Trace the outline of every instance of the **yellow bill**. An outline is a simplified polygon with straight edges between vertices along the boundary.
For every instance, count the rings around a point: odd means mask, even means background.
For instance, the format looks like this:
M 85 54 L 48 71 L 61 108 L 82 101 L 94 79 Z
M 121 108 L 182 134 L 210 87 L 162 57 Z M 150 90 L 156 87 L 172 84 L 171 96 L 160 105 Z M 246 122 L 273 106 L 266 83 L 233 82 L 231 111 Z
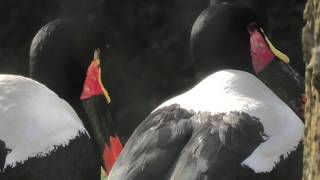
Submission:
M 104 86 L 101 79 L 101 68 L 99 68 L 99 82 L 102 89 L 104 95 L 106 99 L 108 104 L 112 103 L 111 102 L 111 99 L 108 92 L 107 91 Z M 98 66 L 99 65 L 100 67 L 100 49 L 96 49 L 94 53 L 94 58 Z
M 283 53 L 279 50 L 274 47 L 274 46 L 267 37 L 264 32 L 262 28 L 260 28 L 261 32 L 262 32 L 265 39 L 274 55 L 279 59 L 285 63 L 288 64 L 290 61 L 289 57 L 285 54 Z

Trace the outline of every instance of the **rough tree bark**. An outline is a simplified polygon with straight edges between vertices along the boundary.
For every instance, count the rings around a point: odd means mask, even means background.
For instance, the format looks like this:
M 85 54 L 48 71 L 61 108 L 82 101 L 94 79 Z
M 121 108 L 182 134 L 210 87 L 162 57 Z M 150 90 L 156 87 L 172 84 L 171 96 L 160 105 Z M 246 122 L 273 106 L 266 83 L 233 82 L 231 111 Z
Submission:
M 304 19 L 306 20 L 306 24 L 303 30 L 303 37 L 302 35 L 303 43 L 304 59 L 306 63 L 306 90 L 307 102 L 305 108 L 305 126 L 304 149 L 304 167 L 303 180 L 316 180 L 320 179 L 320 0 L 308 0 L 305 10 L 304 15 Z

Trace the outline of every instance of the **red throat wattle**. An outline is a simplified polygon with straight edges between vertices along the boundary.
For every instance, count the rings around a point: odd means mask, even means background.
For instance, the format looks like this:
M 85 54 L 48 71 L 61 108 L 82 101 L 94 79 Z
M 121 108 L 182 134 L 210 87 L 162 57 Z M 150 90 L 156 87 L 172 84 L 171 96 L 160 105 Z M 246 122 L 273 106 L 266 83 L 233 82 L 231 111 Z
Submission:
M 249 31 L 250 35 L 251 55 L 253 68 L 256 74 L 257 74 L 262 70 L 270 63 L 272 62 L 272 61 L 275 57 L 266 41 L 261 33 L 255 28 L 253 31 Z
M 99 95 L 103 94 L 103 91 L 101 85 L 99 81 L 100 72 L 100 68 L 97 60 L 93 60 L 90 65 L 87 71 L 87 75 L 84 83 L 82 93 L 80 97 L 81 100 L 87 99 L 93 96 Z
M 122 145 L 118 136 L 112 137 L 114 136 L 110 136 L 109 143 L 110 141 L 110 148 L 106 143 L 105 148 L 103 153 L 104 165 L 107 175 L 110 172 L 113 165 L 117 159 L 120 154 L 122 150 Z

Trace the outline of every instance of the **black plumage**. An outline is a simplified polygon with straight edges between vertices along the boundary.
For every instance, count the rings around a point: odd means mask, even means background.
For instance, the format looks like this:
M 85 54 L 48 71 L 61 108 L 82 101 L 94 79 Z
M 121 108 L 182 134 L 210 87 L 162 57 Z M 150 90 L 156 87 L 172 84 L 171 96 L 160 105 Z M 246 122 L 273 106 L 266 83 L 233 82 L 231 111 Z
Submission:
M 10 150 L 6 148 L 5 142 L 0 139 L 0 172 L 2 172 L 5 164 L 6 157 L 8 153 Z
M 275 62 L 271 62 L 268 66 L 257 75 L 259 78 L 261 80 L 271 88 L 291 109 L 304 121 L 304 92 L 305 94 L 304 78 L 297 73 L 292 67 L 287 65 L 283 63 Z
M 293 68 L 303 77 L 305 73 L 305 64 L 303 60 L 303 56 L 301 38 L 301 30 L 304 26 L 303 15 L 303 11 L 305 7 L 306 0 L 258 0 L 260 1 L 252 0 L 211 0 L 211 6 L 222 2 L 235 3 L 239 3 L 251 8 L 258 14 L 261 18 L 270 38 L 277 46 L 285 51 L 285 53 L 289 55 L 290 59 L 290 63 Z
M 145 180 L 150 179 L 159 180 L 166 179 L 177 180 L 216 179 L 231 180 L 242 179 L 255 180 L 278 179 L 298 179 L 303 171 L 291 173 L 291 168 L 302 168 L 302 161 L 297 161 L 297 157 L 302 156 L 302 144 L 300 144 L 297 150 L 284 160 L 278 164 L 274 170 L 268 173 L 256 173 L 251 169 L 241 165 L 241 162 L 253 152 L 258 145 L 265 141 L 268 137 L 264 132 L 264 128 L 258 118 L 243 112 L 235 112 L 215 114 L 213 115 L 208 112 L 200 112 L 198 113 L 181 108 L 177 105 L 172 105 L 157 110 L 146 118 L 135 131 L 129 140 L 114 167 L 109 178 L 112 180 L 124 179 L 129 180 Z
M 259 45 L 252 41 L 251 27 L 253 23 L 257 33 L 264 34 L 261 29 L 263 25 L 254 10 L 238 4 L 221 3 L 207 9 L 200 14 L 195 23 L 190 37 L 190 50 L 197 69 L 198 80 L 205 79 L 190 90 L 167 101 L 145 119 L 132 135 L 111 172 L 109 179 L 113 180 L 124 179 L 132 180 L 137 179 L 185 179 L 189 180 L 202 179 L 220 179 L 227 180 L 246 179 L 251 180 L 282 179 L 286 176 L 290 179 L 299 180 L 302 175 L 302 147 L 301 140 L 303 133 L 303 123 L 275 94 L 289 101 L 293 98 L 296 103 L 300 97 L 302 79 L 298 79 L 281 84 L 280 79 L 287 80 L 286 76 L 294 74 L 291 70 L 280 69 L 283 76 L 272 76 L 277 69 L 268 70 L 269 65 L 273 63 L 281 63 L 276 60 L 279 56 L 272 51 L 273 55 L 262 71 L 263 75 L 259 76 L 260 71 L 254 70 L 254 61 L 265 63 L 265 55 L 254 59 L 251 53 Z M 292 98 L 283 95 L 284 86 L 291 83 L 299 88 Z M 182 141 L 177 141 L 175 146 L 164 146 L 176 135 L 175 131 L 181 134 Z M 293 144 L 278 145 L 280 138 L 288 138 Z M 273 78 L 272 82 L 265 80 L 265 86 L 257 77 L 262 79 L 266 77 Z M 223 72 L 234 72 L 234 77 L 230 79 Z M 189 114 L 185 119 L 178 115 L 183 112 Z M 288 123 L 278 125 L 277 120 Z M 255 151 L 267 153 L 269 157 L 263 153 L 257 155 Z M 280 136 L 281 132 L 293 133 Z M 266 35 L 261 43 L 267 43 Z M 279 115 L 275 120 L 271 113 Z M 216 80 L 211 78 L 216 74 L 212 72 L 217 72 Z M 291 108 L 296 109 L 293 104 L 288 103 Z M 271 51 L 271 46 L 267 45 L 267 50 Z M 249 76 L 249 72 L 257 76 Z M 173 103 L 180 103 L 177 105 L 170 105 Z M 290 132 L 289 127 L 295 129 Z M 280 151 L 279 161 L 277 155 Z M 248 159 L 252 160 L 246 165 Z M 203 92 L 208 94 L 199 94 Z
M 44 85 L 31 79 L 20 76 L 8 75 L 0 75 L 0 80 L 1 84 L 0 88 L 1 96 L 0 106 L 1 114 L 0 119 L 1 127 L 0 140 L 4 141 L 13 150 L 0 160 L 1 164 L 5 161 L 4 169 L 0 174 L 5 179 L 44 179 L 80 179 L 87 180 L 100 179 L 101 165 L 105 168 L 107 164 L 111 170 L 114 159 L 122 148 L 119 138 L 115 135 L 115 131 L 111 132 L 112 120 L 108 109 L 107 100 L 103 95 L 104 88 L 100 81 L 100 66 L 98 66 L 98 59 L 94 59 L 88 70 L 86 80 L 83 85 L 83 91 L 81 97 L 87 114 L 85 114 L 89 124 L 92 128 L 92 134 L 89 135 L 77 114 L 69 104 Z M 6 149 L 1 142 L 1 156 Z
M 213 6 L 206 9 L 200 14 L 194 24 L 190 39 L 190 51 L 197 70 L 196 74 L 198 81 L 206 77 L 216 71 L 224 69 L 236 69 L 248 72 L 254 74 L 276 93 L 294 111 L 303 119 L 303 104 L 302 100 L 304 95 L 304 78 L 293 68 L 289 65 L 278 61 L 278 56 L 273 59 L 267 67 L 257 74 L 253 70 L 252 62 L 250 54 L 250 39 L 249 34 L 247 31 L 248 25 L 253 22 L 257 24 L 260 28 L 264 28 L 265 20 L 259 16 L 259 12 L 245 6 L 240 2 L 229 3 L 225 2 L 223 3 L 217 3 Z M 302 67 L 295 67 L 295 68 L 299 69 Z M 294 61 L 297 61 L 296 56 Z M 288 88 L 289 86 L 293 88 Z
M 104 37 L 99 30 L 98 25 L 93 20 L 79 19 L 56 19 L 42 27 L 35 36 L 30 47 L 30 58 L 29 63 L 30 77 L 44 84 L 72 105 L 83 122 L 87 130 L 92 134 L 92 130 L 87 119 L 85 112 L 79 99 L 84 81 L 86 76 L 86 70 L 90 63 L 93 52 L 96 48 L 104 45 Z
M 59 19 L 49 23 L 41 28 L 33 40 L 30 50 L 30 77 L 44 84 L 54 91 L 60 96 L 68 101 L 79 115 L 90 134 L 93 134 L 79 99 L 87 67 L 90 62 L 93 51 L 99 47 L 101 51 L 102 80 L 108 90 L 110 90 L 110 95 L 113 100 L 109 107 L 113 118 L 118 128 L 119 135 L 122 141 L 126 141 L 137 126 L 146 115 L 159 103 L 169 96 L 181 91 L 194 83 L 194 71 L 192 63 L 188 57 L 188 52 L 183 49 L 179 49 L 181 40 L 176 40 L 176 32 L 170 32 L 173 34 L 167 39 L 157 39 L 160 32 L 151 31 L 149 35 L 152 40 L 145 41 L 145 39 L 137 38 L 134 33 L 129 33 L 132 42 L 128 42 L 127 35 L 119 34 L 119 32 L 113 32 L 112 26 L 108 23 L 102 22 L 98 25 L 94 22 L 76 19 Z M 187 47 L 188 37 L 186 31 L 184 37 L 184 46 Z M 178 55 L 176 54 L 184 55 L 179 59 L 175 59 Z M 120 38 L 123 41 L 119 42 L 118 36 L 125 36 Z M 155 19 L 164 15 L 157 14 Z M 104 34 L 100 34 L 100 30 L 105 30 Z M 170 27 L 174 23 L 169 20 Z M 141 42 L 145 48 L 140 48 Z M 169 43 L 172 48 L 168 48 L 167 43 Z M 129 122 L 126 117 L 132 117 Z M 148 48 L 149 53 L 143 52 Z M 107 30 L 102 28 L 101 26 L 106 26 Z M 143 105 L 146 108 L 138 108 Z M 111 47 L 105 48 L 107 44 Z
M 147 117 L 136 129 L 128 141 L 123 150 L 125 152 L 120 155 L 113 168 L 113 169 L 117 169 L 117 175 L 116 179 L 156 179 L 162 179 L 173 163 L 175 159 L 190 137 L 191 137 L 193 128 L 190 119 L 192 117 L 192 113 L 173 105 L 155 112 Z M 109 178 L 113 179 L 113 174 Z
M 250 49 L 250 37 L 246 27 L 252 22 L 254 22 L 263 28 L 261 21 L 253 10 L 244 6 L 237 4 L 230 4 L 226 3 L 224 4 L 217 4 L 202 11 L 197 18 L 193 26 L 190 37 L 190 51 L 196 68 L 196 72 L 198 80 L 206 77 L 216 71 L 224 69 L 236 69 L 254 73 L 251 62 Z
M 174 170 L 168 174 L 168 179 L 172 178 L 175 179 L 224 179 L 237 171 L 245 168 L 241 167 L 241 163 L 246 157 L 250 155 L 257 146 L 265 140 L 263 126 L 256 117 L 252 117 L 246 113 L 236 112 L 232 112 L 229 114 L 222 114 L 208 115 L 203 119 L 207 123 L 201 123 L 201 126 L 197 128 L 177 159 Z M 245 179 L 249 179 L 249 176 Z
M 16 164 L 17 165 L 13 167 L 9 166 L 0 174 L 0 180 L 45 180 L 43 179 L 52 180 L 87 180 L 100 179 L 100 171 L 96 170 L 100 168 L 99 160 L 93 147 L 91 143 L 91 140 L 87 134 L 81 134 L 81 135 L 71 140 L 67 146 L 56 146 L 54 150 L 48 154 L 41 156 L 34 157 L 30 158 L 24 162 Z M 1 157 L 0 162 L 6 158 Z

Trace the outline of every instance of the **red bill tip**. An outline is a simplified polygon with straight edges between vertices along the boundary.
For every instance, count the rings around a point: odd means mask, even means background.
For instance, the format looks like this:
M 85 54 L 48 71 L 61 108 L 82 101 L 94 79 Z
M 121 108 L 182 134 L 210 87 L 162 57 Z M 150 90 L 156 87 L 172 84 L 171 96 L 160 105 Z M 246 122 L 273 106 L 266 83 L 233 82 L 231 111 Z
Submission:
M 122 145 L 118 136 L 113 137 L 112 135 L 109 140 L 110 140 L 110 148 L 106 143 L 105 148 L 103 154 L 104 164 L 106 172 L 108 175 L 111 170 L 113 165 L 117 159 L 120 154 L 122 150 Z

